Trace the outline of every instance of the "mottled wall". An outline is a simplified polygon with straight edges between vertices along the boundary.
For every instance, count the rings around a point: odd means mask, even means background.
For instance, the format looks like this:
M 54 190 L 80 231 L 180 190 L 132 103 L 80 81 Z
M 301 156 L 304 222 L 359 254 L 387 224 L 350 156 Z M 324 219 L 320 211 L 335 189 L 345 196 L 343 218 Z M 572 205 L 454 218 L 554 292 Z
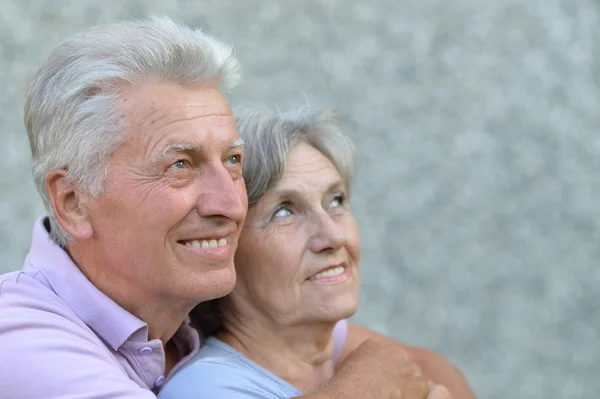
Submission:
M 88 25 L 149 14 L 163 14 L 205 27 L 236 47 L 244 67 L 245 82 L 233 97 L 235 103 L 250 101 L 283 105 L 306 101 L 338 108 L 354 131 L 362 163 L 353 203 L 363 236 L 363 296 L 358 321 L 410 343 L 432 347 L 449 357 L 464 371 L 480 398 L 595 398 L 600 388 L 599 248 L 600 144 L 600 3 L 596 0 L 495 0 L 277 1 L 117 1 L 0 1 L 0 271 L 18 269 L 28 247 L 32 222 L 43 210 L 30 178 L 28 146 L 21 120 L 25 87 L 45 54 L 62 39 Z

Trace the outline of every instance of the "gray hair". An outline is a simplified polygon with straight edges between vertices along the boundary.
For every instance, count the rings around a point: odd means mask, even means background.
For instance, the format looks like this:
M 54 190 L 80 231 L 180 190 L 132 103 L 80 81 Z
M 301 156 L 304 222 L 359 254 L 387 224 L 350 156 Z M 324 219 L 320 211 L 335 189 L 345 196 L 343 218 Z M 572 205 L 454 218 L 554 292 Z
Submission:
M 244 142 L 243 174 L 248 194 L 249 205 L 256 204 L 262 196 L 277 185 L 283 174 L 289 153 L 297 144 L 304 143 L 311 145 L 329 159 L 339 172 L 349 194 L 356 174 L 357 160 L 355 147 L 337 114 L 333 111 L 309 107 L 302 107 L 286 112 L 255 107 L 237 106 L 233 111 L 239 133 Z M 222 308 L 222 297 L 198 304 L 190 314 L 193 325 L 202 331 L 205 336 L 213 335 L 222 328 L 224 316 Z
M 93 27 L 69 38 L 52 51 L 33 78 L 26 100 L 24 118 L 32 155 L 33 177 L 50 219 L 52 239 L 64 247 L 71 239 L 58 224 L 50 203 L 45 183 L 46 176 L 53 169 L 67 169 L 67 178 L 95 197 L 102 194 L 108 172 L 108 157 L 125 138 L 126 126 L 119 112 L 119 98 L 129 86 L 149 79 L 195 87 L 213 87 L 224 93 L 236 86 L 239 80 L 239 64 L 231 47 L 200 30 L 178 25 L 167 17 L 144 20 L 127 21 Z
M 339 117 L 334 111 L 305 106 L 285 112 L 254 107 L 235 107 L 233 112 L 240 135 L 244 140 L 245 156 L 243 170 L 250 205 L 255 204 L 261 197 L 278 183 L 282 176 L 289 153 L 298 143 L 308 143 L 330 160 L 340 174 L 349 193 L 356 174 L 356 150 Z

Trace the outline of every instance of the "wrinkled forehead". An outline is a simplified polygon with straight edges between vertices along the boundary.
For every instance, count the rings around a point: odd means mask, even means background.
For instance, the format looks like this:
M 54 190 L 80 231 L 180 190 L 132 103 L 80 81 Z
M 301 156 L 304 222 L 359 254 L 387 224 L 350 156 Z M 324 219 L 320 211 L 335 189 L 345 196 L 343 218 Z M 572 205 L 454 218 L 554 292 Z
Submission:
M 218 123 L 218 117 L 234 117 L 227 101 L 217 89 L 209 87 L 186 86 L 174 83 L 154 82 L 144 82 L 137 85 L 132 85 L 120 94 L 121 115 L 135 125 L 144 125 L 167 124 L 174 120 L 188 120 L 201 117 L 212 118 Z
M 318 150 L 309 144 L 302 142 L 291 149 L 285 162 L 283 172 L 278 181 L 272 183 L 272 187 L 263 194 L 253 206 L 268 202 L 277 201 L 286 198 L 309 197 L 325 195 L 334 191 L 346 191 L 346 186 L 340 173 L 330 160 Z
M 300 142 L 289 151 L 281 178 L 275 187 L 275 189 L 293 190 L 297 185 L 305 185 L 311 187 L 329 186 L 333 181 L 337 182 L 341 181 L 341 175 L 330 159 L 318 149 L 308 143 Z
M 145 148 L 148 155 L 156 156 L 175 150 L 207 149 L 214 145 L 221 147 L 232 146 L 240 146 L 239 137 L 231 110 L 226 100 L 216 89 L 188 87 L 174 84 L 159 84 L 137 86 L 123 95 L 121 103 L 124 117 L 127 121 L 126 129 L 131 143 L 139 149 Z

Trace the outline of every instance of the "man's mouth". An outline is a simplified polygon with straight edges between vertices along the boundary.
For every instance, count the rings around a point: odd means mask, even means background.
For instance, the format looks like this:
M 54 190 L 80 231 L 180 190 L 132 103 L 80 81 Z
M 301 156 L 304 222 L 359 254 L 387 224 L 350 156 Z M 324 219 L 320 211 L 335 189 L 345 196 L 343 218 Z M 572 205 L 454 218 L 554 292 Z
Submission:
M 230 241 L 230 235 L 225 237 L 220 237 L 201 239 L 195 239 L 183 240 L 177 242 L 187 247 L 196 248 L 203 248 L 203 249 L 224 247 L 228 245 Z

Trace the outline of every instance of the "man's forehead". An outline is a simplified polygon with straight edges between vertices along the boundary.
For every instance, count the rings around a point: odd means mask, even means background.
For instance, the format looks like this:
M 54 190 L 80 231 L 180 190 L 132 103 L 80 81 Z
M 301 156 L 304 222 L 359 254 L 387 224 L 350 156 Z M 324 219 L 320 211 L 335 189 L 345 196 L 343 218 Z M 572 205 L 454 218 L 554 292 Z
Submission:
M 153 124 L 170 123 L 169 119 L 182 120 L 206 117 L 233 117 L 231 110 L 228 103 L 218 90 L 210 88 L 199 88 L 187 87 L 175 84 L 160 84 L 156 83 L 132 89 L 123 93 L 122 102 L 126 115 L 134 122 L 145 124 Z
M 168 104 L 163 102 L 147 104 L 143 103 L 129 108 L 126 112 L 128 115 L 128 119 L 136 125 L 159 128 L 166 127 L 172 124 L 183 123 L 187 122 L 214 125 L 234 125 L 235 121 L 229 108 L 224 104 L 205 102 L 179 101 L 175 100 Z

